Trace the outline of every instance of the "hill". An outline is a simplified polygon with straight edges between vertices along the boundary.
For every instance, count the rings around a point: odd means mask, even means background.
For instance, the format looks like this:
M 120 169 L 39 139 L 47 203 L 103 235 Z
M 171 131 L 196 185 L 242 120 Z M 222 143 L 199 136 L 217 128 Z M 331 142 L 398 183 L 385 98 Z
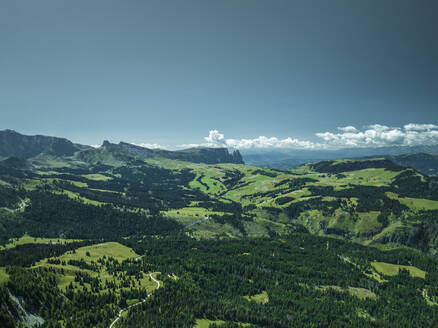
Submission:
M 400 165 L 414 168 L 419 171 L 430 176 L 434 176 L 438 175 L 438 153 L 416 153 L 412 154 L 408 154 L 395 156 L 391 156 L 387 157 L 387 158 L 396 163 Z
M 197 161 L 216 161 L 229 159 L 228 151 L 219 149 L 199 149 L 177 152 L 154 150 L 123 143 L 117 145 L 105 142 L 101 148 L 82 151 L 71 157 L 55 158 L 42 156 L 13 167 L 9 165 L 0 166 L 3 171 L 1 180 L 9 185 L 3 188 L 4 203 L 20 205 L 20 198 L 28 197 L 30 204 L 23 213 L 29 221 L 25 230 L 10 227 L 19 234 L 24 232 L 41 234 L 36 237 L 57 237 L 61 234 L 70 238 L 99 238 L 114 235 L 112 219 L 119 221 L 117 210 L 103 214 L 109 219 L 106 228 L 100 227 L 100 233 L 91 234 L 81 228 L 82 221 L 87 215 L 77 218 L 81 206 L 91 206 L 83 213 L 92 213 L 96 206 L 108 205 L 117 209 L 123 208 L 133 212 L 140 211 L 164 217 L 191 228 L 185 232 L 196 238 L 258 236 L 281 234 L 299 227 L 317 235 L 326 235 L 367 244 L 403 245 L 434 253 L 438 250 L 435 240 L 438 233 L 434 221 L 438 211 L 438 188 L 437 180 L 383 158 L 360 160 L 338 160 L 307 164 L 290 171 L 278 171 L 231 163 L 204 164 Z M 128 234 L 135 232 L 128 226 L 142 218 L 131 215 L 117 226 Z M 71 209 L 63 217 L 71 217 L 71 224 L 56 217 L 56 213 L 66 208 Z M 10 191 L 14 185 L 21 188 L 21 195 L 16 197 Z M 225 153 L 225 157 L 203 157 Z M 39 228 L 40 221 L 45 221 L 44 229 Z M 84 205 L 74 208 L 79 200 Z M 34 205 L 40 204 L 36 214 Z M 170 158 L 183 156 L 184 160 Z
M 143 158 L 151 158 L 156 157 L 180 160 L 196 163 L 214 164 L 225 163 L 243 164 L 242 157 L 237 149 L 230 154 L 226 148 L 209 148 L 201 147 L 175 151 L 170 151 L 159 149 L 151 149 L 123 142 L 116 145 L 105 140 L 101 147 L 82 152 L 79 156 L 82 160 L 93 162 L 101 162 L 106 160 L 110 157 L 114 159 L 118 157 L 122 160 L 128 156 L 135 156 Z
M 408 327 L 426 326 L 438 321 L 438 270 L 438 179 L 397 164 L 387 158 L 325 161 L 303 165 L 287 172 L 234 163 L 217 162 L 234 156 L 222 150 L 197 149 L 175 152 L 148 149 L 124 143 L 116 144 L 105 142 L 100 148 L 84 150 L 68 156 L 41 155 L 30 159 L 10 158 L 0 161 L 0 271 L 0 321 L 9 328 L 33 321 L 44 322 L 43 327 L 109 327 L 122 310 L 126 310 L 117 322 L 117 327 L 278 327 L 322 327 L 328 322 L 341 327 L 392 327 L 395 323 Z
M 39 155 L 70 156 L 76 152 L 90 147 L 73 143 L 65 138 L 52 137 L 39 135 L 31 136 L 24 135 L 12 130 L 2 130 L 0 133 L 0 157 L 9 157 L 28 158 L 35 157 Z
M 436 153 L 438 149 L 438 145 L 433 146 L 414 146 L 410 147 L 406 146 L 382 147 L 378 148 L 362 148 L 331 150 L 301 150 L 279 149 L 274 151 L 265 149 L 247 150 L 242 150 L 242 154 L 246 164 L 257 166 L 285 170 L 297 167 L 306 163 L 349 158 L 354 159 L 381 157 L 385 157 L 403 166 L 409 166 L 425 174 L 431 175 L 435 175 L 437 166 L 436 157 Z

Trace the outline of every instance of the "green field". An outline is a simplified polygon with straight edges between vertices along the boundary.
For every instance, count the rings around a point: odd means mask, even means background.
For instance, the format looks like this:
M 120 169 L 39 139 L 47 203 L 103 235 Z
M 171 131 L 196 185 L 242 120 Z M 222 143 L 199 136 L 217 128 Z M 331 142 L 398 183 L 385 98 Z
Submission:
M 225 321 L 221 320 L 216 320 L 200 319 L 196 319 L 196 323 L 195 328 L 207 328 L 211 325 L 209 324 L 217 324 L 217 325 L 225 323 Z
M 221 215 L 225 214 L 223 212 L 219 212 L 211 211 L 202 207 L 184 207 L 184 208 L 168 210 L 169 211 L 162 211 L 161 213 L 166 216 L 180 218 L 189 217 L 194 218 L 192 217 L 199 219 L 197 220 L 203 219 L 211 215 Z
M 122 261 L 126 259 L 130 259 L 140 257 L 133 250 L 127 247 L 116 242 L 109 242 L 100 244 L 78 248 L 75 253 L 69 252 L 57 258 L 64 261 L 73 260 L 78 260 L 83 259 L 87 262 L 96 261 L 104 256 L 110 256 L 118 260 L 118 261 Z
M 68 195 L 67 196 L 72 199 L 76 199 L 82 201 L 86 204 L 95 205 L 95 206 L 104 205 L 105 203 L 93 200 L 83 197 L 76 193 L 72 192 L 69 190 L 64 190 L 63 189 L 62 194 Z
M 336 191 L 347 191 L 356 187 L 388 187 L 399 174 L 408 171 L 379 168 L 369 168 L 347 171 L 340 174 L 316 172 L 313 164 L 308 164 L 289 171 L 280 171 L 238 164 L 216 164 L 212 165 L 158 157 L 146 158 L 137 157 L 137 168 L 142 162 L 146 166 L 170 170 L 177 174 L 189 171 L 192 176 L 184 185 L 178 186 L 185 190 L 194 190 L 201 192 L 215 201 L 223 204 L 235 202 L 244 206 L 252 206 L 246 212 L 252 219 L 243 223 L 248 235 L 255 236 L 266 235 L 267 229 L 264 219 L 283 226 L 277 226 L 276 232 L 287 231 L 287 227 L 290 222 L 285 210 L 289 207 L 308 203 L 317 198 L 327 203 L 342 200 L 349 204 L 345 207 L 339 208 L 327 215 L 323 209 L 312 207 L 302 209 L 296 222 L 303 225 L 314 234 L 323 235 L 326 228 L 336 231 L 356 234 L 361 243 L 368 244 L 381 240 L 382 236 L 393 233 L 399 223 L 393 220 L 402 216 L 389 214 L 389 224 L 379 233 L 381 225 L 377 218 L 383 211 L 378 208 L 371 208 L 367 211 L 354 211 L 360 202 L 357 195 L 334 197 Z M 241 236 L 227 226 L 220 227 L 206 222 L 194 223 L 212 215 L 233 215 L 229 210 L 220 211 L 202 207 L 202 198 L 193 197 L 190 202 L 180 207 L 169 206 L 160 209 L 160 214 L 174 219 L 186 226 L 190 225 L 190 234 L 196 238 L 214 238 L 218 236 Z M 106 190 L 107 186 L 103 183 L 99 189 L 90 188 L 87 183 L 70 178 L 66 180 L 64 176 L 58 174 L 59 178 L 51 177 L 27 180 L 25 185 L 30 191 L 43 184 L 55 185 L 59 182 L 70 182 L 76 189 L 69 190 L 58 188 L 54 192 L 64 194 L 73 199 L 95 206 L 104 205 L 102 192 L 118 193 L 125 202 L 128 197 L 129 184 L 118 190 Z M 94 163 L 104 163 L 110 167 L 99 173 L 81 174 L 80 177 L 99 182 L 107 182 L 115 177 L 122 178 L 122 174 L 116 173 L 123 160 L 117 152 L 113 153 L 101 148 L 90 161 Z M 40 172 L 56 174 L 56 169 L 82 167 L 89 164 L 72 158 L 57 159 L 49 158 L 37 162 Z M 426 199 L 401 197 L 394 192 L 387 192 L 387 196 L 407 206 L 414 211 L 438 209 L 438 201 Z M 363 163 L 371 163 L 378 166 L 382 159 L 372 159 L 363 161 L 337 160 L 326 165 L 336 168 L 336 165 L 357 163 L 359 169 Z M 320 196 L 318 189 L 333 188 L 333 195 L 328 194 Z M 89 192 L 85 198 L 77 188 L 83 189 Z M 307 179 L 305 183 L 293 186 L 300 179 Z M 375 231 L 376 235 L 367 238 L 361 237 Z M 269 208 L 279 209 L 275 215 Z M 136 211 L 140 208 L 136 207 L 130 211 Z
M 86 174 L 82 176 L 90 180 L 101 181 L 107 181 L 112 179 L 111 177 L 101 174 Z
M 77 239 L 73 239 L 51 238 L 45 238 L 33 237 L 26 235 L 23 236 L 17 239 L 10 239 L 6 245 L 2 246 L 0 246 L 0 250 L 13 248 L 19 245 L 28 244 L 60 244 L 81 241 L 81 240 Z
M 369 289 L 354 287 L 350 287 L 330 286 L 319 286 L 315 288 L 321 290 L 326 290 L 331 289 L 342 292 L 347 292 L 351 295 L 357 297 L 361 299 L 369 299 L 374 300 L 377 298 L 376 294 L 369 290 Z
M 0 286 L 4 284 L 8 281 L 9 277 L 10 276 L 6 273 L 6 269 L 4 267 L 0 267 Z
M 218 320 L 200 319 L 196 319 L 195 328 L 207 328 L 212 324 L 221 325 L 225 323 L 226 322 L 222 320 Z M 245 327 L 250 326 L 250 324 L 244 323 L 236 323 L 241 327 Z
M 371 264 L 377 272 L 389 276 L 393 276 L 397 275 L 400 269 L 404 269 L 409 271 L 411 276 L 416 277 L 423 278 L 424 280 L 426 273 L 426 272 L 413 266 L 401 265 L 392 264 L 383 262 L 377 262 L 375 261 L 371 263 Z
M 79 273 L 84 273 L 94 278 L 99 278 L 103 284 L 109 283 L 113 283 L 117 285 L 116 294 L 123 290 L 128 290 L 128 287 L 123 287 L 123 282 L 126 282 L 126 278 L 123 278 L 117 274 L 110 274 L 99 261 L 111 258 L 119 262 L 130 259 L 135 260 L 141 258 L 132 249 L 115 242 L 108 242 L 79 248 L 74 252 L 70 251 L 58 257 L 52 258 L 50 260 L 58 260 L 62 263 L 58 264 L 47 263 L 49 259 L 45 259 L 36 264 L 33 268 L 43 268 L 47 267 L 59 270 L 62 270 L 62 274 L 57 273 L 58 282 L 58 286 L 61 290 L 65 290 L 71 283 L 76 288 L 87 290 L 91 290 L 90 285 L 87 283 L 80 285 L 75 281 L 75 276 Z M 130 286 L 145 288 L 149 293 L 158 287 L 154 282 L 149 279 L 148 273 L 143 273 L 142 278 L 138 280 L 130 278 Z M 98 270 L 94 271 L 83 269 L 75 265 L 68 265 L 69 260 L 81 261 L 82 260 L 87 263 L 97 265 Z M 104 292 L 108 289 L 104 289 L 100 292 Z
M 266 291 L 263 291 L 262 293 L 251 296 L 244 296 L 247 300 L 255 302 L 259 304 L 265 304 L 269 302 L 269 297 Z

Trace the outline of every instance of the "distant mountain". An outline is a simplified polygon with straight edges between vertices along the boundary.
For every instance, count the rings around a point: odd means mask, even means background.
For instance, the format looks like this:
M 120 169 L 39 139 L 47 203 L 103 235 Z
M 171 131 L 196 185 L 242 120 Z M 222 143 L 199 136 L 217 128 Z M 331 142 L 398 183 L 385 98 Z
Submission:
M 241 150 L 243 158 L 246 164 L 251 165 L 276 169 L 290 169 L 306 163 L 331 160 L 350 158 L 383 157 L 392 157 L 402 155 L 422 153 L 433 153 L 438 151 L 438 145 L 432 146 L 416 146 L 410 147 L 402 146 L 371 148 L 354 148 L 335 150 L 310 150 L 280 149 L 275 150 L 267 149 L 255 149 Z M 415 167 L 413 167 L 425 173 L 427 173 Z
M 104 141 L 103 145 L 96 149 L 92 149 L 82 152 L 78 156 L 79 158 L 88 162 L 105 162 L 105 159 L 114 161 L 123 160 L 126 155 L 131 155 L 147 158 L 158 157 L 178 160 L 182 160 L 195 163 L 215 164 L 224 163 L 244 164 L 241 154 L 237 149 L 230 154 L 227 148 L 209 148 L 201 147 L 175 151 L 170 151 L 159 149 L 151 149 L 123 142 L 116 144 Z
M 417 153 L 415 154 L 409 154 L 394 156 L 388 156 L 387 158 L 395 163 L 400 165 L 414 168 L 424 174 L 431 176 L 438 176 L 438 153 Z
M 2 130 L 0 133 L 0 157 L 6 157 L 29 158 L 35 157 L 39 155 L 70 156 L 77 152 L 92 147 L 72 143 L 72 142 L 64 138 L 39 135 L 32 136 L 24 135 L 12 130 Z

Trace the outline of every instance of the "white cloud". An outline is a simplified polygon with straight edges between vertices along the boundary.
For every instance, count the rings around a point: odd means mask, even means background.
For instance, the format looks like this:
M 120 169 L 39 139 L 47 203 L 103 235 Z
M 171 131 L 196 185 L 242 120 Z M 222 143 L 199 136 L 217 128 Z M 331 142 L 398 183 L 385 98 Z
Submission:
M 313 142 L 290 137 L 282 139 L 275 137 L 260 136 L 252 139 L 226 139 L 224 135 L 217 130 L 210 130 L 208 136 L 204 137 L 205 143 L 199 144 L 186 144 L 178 146 L 178 148 L 193 147 L 205 146 L 206 147 L 222 147 L 242 149 L 257 148 L 285 148 L 308 149 L 313 149 L 323 146 Z
M 413 123 L 402 126 L 402 128 L 398 127 L 389 127 L 384 125 L 376 124 L 367 127 L 362 131 L 349 132 L 353 130 L 340 130 L 344 133 L 330 133 L 332 132 L 317 133 L 316 135 L 324 140 L 327 145 L 333 146 L 338 148 L 353 147 L 371 147 L 400 146 L 433 145 L 438 144 L 438 126 L 431 124 L 411 124 Z
M 408 131 L 427 131 L 435 129 L 438 129 L 438 126 L 433 124 L 419 124 L 409 123 L 411 124 L 404 125 L 404 129 Z
M 136 145 L 152 149 L 157 149 L 157 148 L 170 150 L 177 149 L 183 149 L 202 146 L 205 147 L 221 147 L 242 149 L 279 148 L 296 149 L 319 150 L 324 150 L 363 147 L 411 146 L 426 145 L 438 145 L 438 125 L 430 124 L 419 124 L 412 123 L 399 127 L 390 127 L 385 125 L 377 124 L 372 125 L 359 129 L 353 126 L 338 127 L 336 132 L 320 132 L 315 134 L 321 141 L 313 141 L 290 137 L 284 138 L 261 136 L 254 138 L 244 138 L 240 139 L 226 138 L 224 134 L 217 130 L 210 130 L 208 136 L 204 137 L 204 143 L 181 144 L 176 146 L 167 146 L 154 143 L 137 143 Z
M 353 126 L 346 126 L 344 127 L 338 127 L 337 129 L 344 132 L 357 132 L 358 130 Z
M 210 130 L 209 132 L 209 136 L 203 138 L 206 140 L 207 144 L 217 145 L 221 145 L 226 146 L 226 141 L 224 137 L 224 134 L 219 133 L 219 131 L 217 130 Z
M 228 147 L 235 148 L 285 148 L 308 149 L 313 149 L 319 146 L 313 142 L 289 137 L 284 139 L 280 139 L 276 137 L 259 136 L 259 137 L 252 139 L 226 139 L 225 143 Z
M 412 123 L 399 127 L 390 127 L 385 125 L 377 124 L 367 126 L 360 130 L 353 126 L 337 127 L 338 132 L 320 132 L 315 134 L 322 141 L 316 142 L 291 137 L 280 139 L 282 138 L 261 136 L 250 139 L 228 139 L 221 133 L 217 130 L 210 130 L 208 136 L 203 139 L 207 142 L 200 144 L 180 145 L 181 149 L 185 146 L 195 147 L 199 146 L 214 147 L 224 147 L 241 149 L 262 148 L 278 148 L 301 149 L 339 149 L 344 148 L 367 147 L 406 146 L 429 145 L 438 145 L 438 126 L 433 124 L 417 124 Z
M 166 146 L 161 145 L 156 143 L 150 144 L 152 143 L 131 143 L 134 145 L 151 149 L 168 149 L 168 147 Z

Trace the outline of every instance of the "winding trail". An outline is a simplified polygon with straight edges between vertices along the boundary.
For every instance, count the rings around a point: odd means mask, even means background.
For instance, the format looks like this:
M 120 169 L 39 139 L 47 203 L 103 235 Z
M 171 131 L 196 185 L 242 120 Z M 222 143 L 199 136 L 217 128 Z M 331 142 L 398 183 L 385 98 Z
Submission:
M 121 317 L 123 313 L 131 308 L 139 305 L 143 303 L 147 300 L 147 298 L 151 296 L 151 294 L 148 294 L 146 299 L 144 299 L 127 307 L 120 310 L 116 319 L 110 324 L 109 328 L 113 328 L 116 323 Z M 156 280 L 152 275 L 152 274 L 161 273 L 159 272 L 152 272 L 154 273 L 150 273 L 149 276 L 157 285 L 157 288 L 158 290 L 161 286 L 160 281 Z
M 20 205 L 18 209 L 12 209 L 5 207 L 0 208 L 1 209 L 5 210 L 9 212 L 17 212 L 24 208 L 26 205 L 25 201 L 24 200 L 20 198 Z
M 207 215 L 206 217 L 188 225 L 184 226 L 185 227 L 182 229 L 186 229 L 190 227 L 200 223 L 203 222 L 204 222 L 210 218 Z

